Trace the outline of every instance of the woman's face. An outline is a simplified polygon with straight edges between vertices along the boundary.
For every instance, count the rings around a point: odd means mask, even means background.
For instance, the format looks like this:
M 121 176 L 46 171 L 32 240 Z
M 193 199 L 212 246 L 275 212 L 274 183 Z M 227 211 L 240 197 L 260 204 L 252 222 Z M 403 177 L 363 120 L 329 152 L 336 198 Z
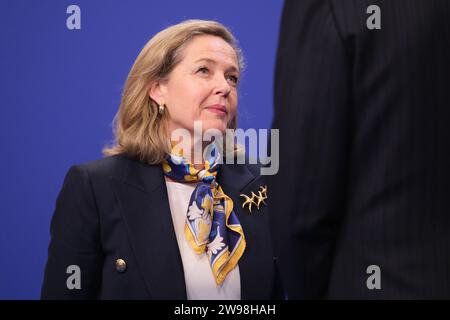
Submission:
M 164 103 L 170 114 L 169 127 L 169 133 L 178 128 L 184 128 L 193 133 L 194 127 L 194 121 L 201 121 L 203 131 L 209 129 L 218 129 L 223 133 L 235 115 L 238 101 L 237 92 L 237 83 L 239 76 L 239 72 L 236 52 L 229 44 L 219 37 L 208 35 L 201 35 L 193 38 L 187 45 L 182 53 L 183 58 L 177 66 L 170 73 L 167 81 L 156 83 L 151 87 L 149 93 L 151 98 L 159 104 Z

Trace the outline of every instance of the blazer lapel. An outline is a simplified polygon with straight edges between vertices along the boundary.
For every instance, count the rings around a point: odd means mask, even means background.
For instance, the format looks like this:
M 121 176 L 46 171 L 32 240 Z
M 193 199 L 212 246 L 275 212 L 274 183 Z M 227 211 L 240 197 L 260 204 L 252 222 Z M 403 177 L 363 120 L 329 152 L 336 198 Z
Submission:
M 161 167 L 143 164 L 136 160 L 126 158 L 126 165 L 122 176 L 112 176 L 111 181 L 117 196 L 129 237 L 131 245 L 151 299 L 187 299 L 183 268 L 172 220 L 164 177 Z M 243 228 L 247 245 L 243 255 L 239 262 L 239 267 L 241 275 L 241 299 L 265 299 L 270 298 L 272 287 L 273 263 L 273 250 L 271 245 L 268 227 L 268 209 L 262 204 L 259 211 L 254 209 L 252 213 L 242 207 L 241 193 L 249 194 L 253 191 L 257 191 L 260 185 L 264 184 L 259 173 L 253 174 L 246 165 L 223 165 L 218 175 L 217 180 L 226 194 L 232 198 L 234 205 L 234 210 Z
M 263 205 L 260 206 L 260 210 L 253 208 L 251 214 L 246 208 L 242 209 L 243 198 L 239 196 L 242 193 L 249 195 L 253 190 L 256 194 L 260 186 L 265 184 L 258 172 L 253 174 L 246 165 L 224 165 L 218 175 L 217 180 L 226 194 L 232 198 L 234 206 L 234 210 L 243 228 L 246 241 L 246 248 L 243 255 L 239 261 L 239 268 L 241 276 L 241 297 L 243 300 L 254 299 L 270 299 L 272 292 L 274 270 L 273 251 L 268 223 L 268 208 Z
M 161 167 L 144 164 L 132 159 L 126 158 L 126 168 L 122 177 L 111 177 L 112 183 L 118 199 L 120 207 L 129 236 L 130 242 L 151 299 L 186 299 L 186 292 L 183 268 L 172 220 L 164 177 Z

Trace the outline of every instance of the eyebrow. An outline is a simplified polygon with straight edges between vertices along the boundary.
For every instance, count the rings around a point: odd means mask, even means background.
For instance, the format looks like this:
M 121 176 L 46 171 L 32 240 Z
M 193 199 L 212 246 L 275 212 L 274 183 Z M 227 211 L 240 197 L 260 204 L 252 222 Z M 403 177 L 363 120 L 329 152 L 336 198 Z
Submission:
M 195 63 L 202 61 L 204 61 L 209 62 L 213 64 L 217 64 L 218 63 L 214 60 L 209 58 L 200 58 L 195 61 Z M 228 71 L 234 71 L 239 72 L 239 69 L 235 66 L 234 65 L 230 66 L 227 70 Z

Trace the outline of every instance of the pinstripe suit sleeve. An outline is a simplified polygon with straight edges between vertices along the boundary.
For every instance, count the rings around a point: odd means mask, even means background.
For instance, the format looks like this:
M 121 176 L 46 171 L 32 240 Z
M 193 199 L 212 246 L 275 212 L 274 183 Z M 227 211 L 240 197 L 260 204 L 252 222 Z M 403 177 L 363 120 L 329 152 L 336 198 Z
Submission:
M 350 89 L 349 84 L 351 80 L 350 53 L 345 47 L 336 25 L 331 6 L 327 0 L 315 0 L 293 1 L 287 0 L 284 7 L 278 47 L 275 81 L 275 104 L 274 118 L 272 127 L 280 130 L 280 169 L 277 175 L 270 177 L 274 231 L 274 240 L 279 258 L 280 270 L 289 299 L 306 298 L 320 298 L 325 295 L 331 266 L 333 261 L 333 249 L 346 196 L 346 178 L 349 143 L 351 110 Z

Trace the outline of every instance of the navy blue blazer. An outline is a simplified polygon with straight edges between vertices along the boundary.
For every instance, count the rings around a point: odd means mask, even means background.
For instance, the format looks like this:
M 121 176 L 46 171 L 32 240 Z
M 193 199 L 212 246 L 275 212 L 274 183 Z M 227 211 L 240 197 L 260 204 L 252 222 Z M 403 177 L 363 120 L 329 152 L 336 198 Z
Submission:
M 80 165 L 73 165 L 66 175 L 63 186 L 58 196 L 51 224 L 51 238 L 41 295 L 42 299 L 186 299 L 186 292 L 183 268 L 171 216 L 166 186 L 161 166 L 145 164 L 125 155 L 116 155 Z M 247 245 L 245 252 L 239 263 L 242 299 L 268 299 L 281 297 L 276 274 L 276 269 L 268 222 L 268 207 L 260 206 L 260 211 L 243 209 L 241 193 L 250 194 L 265 183 L 257 165 L 230 165 L 224 164 L 216 178 L 226 194 L 233 198 L 234 208 L 245 233 Z M 72 275 L 66 271 L 69 265 L 79 265 L 81 273 L 81 289 L 68 289 L 66 281 Z M 121 273 L 116 266 L 116 259 L 124 259 L 127 269 Z

